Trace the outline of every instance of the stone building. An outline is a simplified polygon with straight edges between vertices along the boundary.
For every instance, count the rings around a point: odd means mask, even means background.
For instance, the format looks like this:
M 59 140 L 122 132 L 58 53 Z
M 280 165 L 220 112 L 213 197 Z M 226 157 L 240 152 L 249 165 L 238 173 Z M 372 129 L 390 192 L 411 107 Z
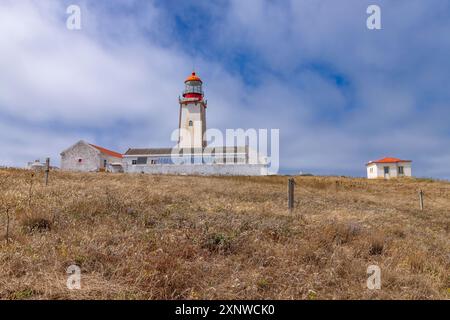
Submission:
M 122 154 L 86 142 L 81 140 L 62 152 L 61 153 L 61 170 L 89 172 L 104 171 L 120 172 L 123 171 L 122 166 Z

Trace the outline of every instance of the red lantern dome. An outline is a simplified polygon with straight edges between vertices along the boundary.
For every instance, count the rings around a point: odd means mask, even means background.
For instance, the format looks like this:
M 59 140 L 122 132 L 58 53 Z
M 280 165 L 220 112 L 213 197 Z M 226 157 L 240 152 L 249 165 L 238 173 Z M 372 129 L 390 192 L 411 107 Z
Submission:
M 197 76 L 195 72 L 191 72 L 193 73 L 185 80 L 185 89 L 183 93 L 183 97 L 189 99 L 196 99 L 200 101 L 203 99 L 204 94 L 202 88 L 202 80 Z
M 195 72 L 191 72 L 193 73 L 185 80 L 185 83 L 189 81 L 198 81 L 202 83 L 202 80 L 197 76 Z

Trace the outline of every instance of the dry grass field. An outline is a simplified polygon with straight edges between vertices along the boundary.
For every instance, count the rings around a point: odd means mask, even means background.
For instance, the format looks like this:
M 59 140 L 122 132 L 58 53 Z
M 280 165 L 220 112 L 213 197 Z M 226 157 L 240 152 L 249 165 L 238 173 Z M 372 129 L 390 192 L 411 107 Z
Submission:
M 427 180 L 408 179 L 385 181 L 331 177 L 296 177 L 296 209 L 290 214 L 286 209 L 287 177 L 202 177 L 131 175 L 100 173 L 85 174 L 52 172 L 49 186 L 43 186 L 43 172 L 32 176 L 30 171 L 0 168 L 0 298 L 7 299 L 372 299 L 450 299 L 450 243 L 450 183 Z M 368 265 L 378 265 L 381 269 L 382 289 L 377 291 L 366 289 Z M 68 290 L 66 268 L 73 264 L 81 266 L 81 290 Z M 418 189 L 425 191 L 425 210 L 419 211 Z

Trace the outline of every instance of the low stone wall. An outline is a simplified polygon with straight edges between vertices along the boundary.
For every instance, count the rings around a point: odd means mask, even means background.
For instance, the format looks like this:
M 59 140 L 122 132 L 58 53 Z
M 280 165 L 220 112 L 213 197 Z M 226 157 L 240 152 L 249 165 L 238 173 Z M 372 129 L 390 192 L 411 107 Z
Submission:
M 167 165 L 156 164 L 152 165 L 129 165 L 124 168 L 125 172 L 130 173 L 166 174 L 183 175 L 219 175 L 242 176 L 256 176 L 267 175 L 267 166 L 260 164 L 219 164 L 197 165 Z

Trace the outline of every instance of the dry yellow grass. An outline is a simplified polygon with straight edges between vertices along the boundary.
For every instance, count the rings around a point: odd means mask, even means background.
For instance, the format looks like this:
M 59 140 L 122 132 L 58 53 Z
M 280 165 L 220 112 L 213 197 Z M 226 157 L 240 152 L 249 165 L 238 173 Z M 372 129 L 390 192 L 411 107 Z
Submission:
M 28 170 L 0 170 L 0 298 L 7 299 L 328 299 L 449 299 L 449 275 L 450 183 L 427 180 L 370 181 L 359 179 L 328 177 L 296 177 L 296 207 L 292 215 L 286 211 L 286 177 L 197 177 L 108 174 L 104 173 L 86 174 L 52 172 L 49 187 L 43 186 L 42 172 L 33 177 Z M 70 291 L 66 287 L 66 268 L 73 263 L 82 269 L 81 290 Z M 382 290 L 367 290 L 367 267 L 373 264 L 381 266 Z M 419 189 L 425 190 L 425 210 L 420 212 L 417 193 Z M 6 238 L 7 210 L 10 214 L 9 243 Z

